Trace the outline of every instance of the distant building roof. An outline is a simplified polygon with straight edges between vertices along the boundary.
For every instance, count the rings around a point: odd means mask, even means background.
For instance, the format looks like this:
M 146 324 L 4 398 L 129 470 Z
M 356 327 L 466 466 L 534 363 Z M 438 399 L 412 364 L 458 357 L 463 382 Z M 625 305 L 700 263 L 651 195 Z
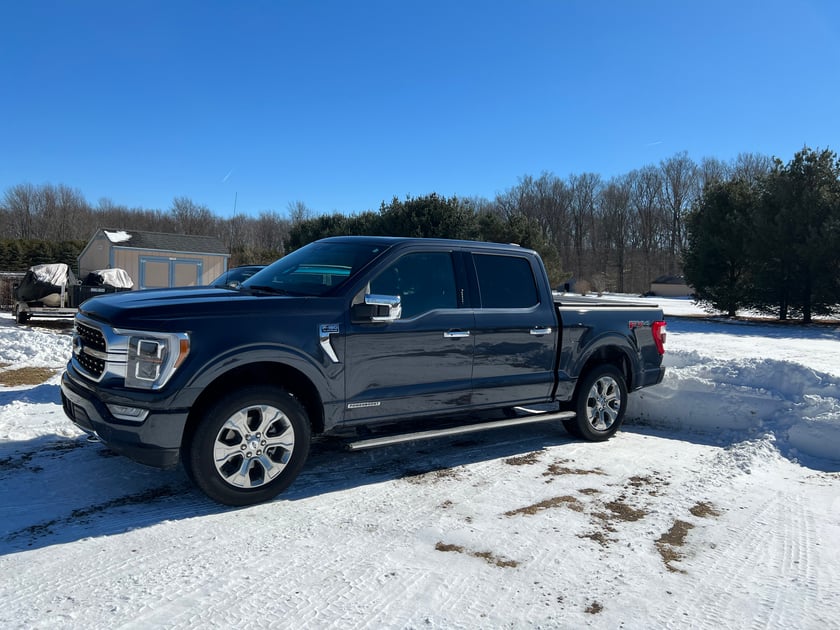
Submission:
M 102 229 L 103 234 L 114 244 L 121 247 L 144 249 L 151 249 L 178 252 L 186 252 L 220 254 L 229 254 L 228 249 L 221 240 L 215 237 L 153 232 Z
M 654 284 L 663 284 L 678 285 L 682 285 L 686 284 L 685 278 L 682 276 L 668 275 L 664 275 L 659 277 L 651 282 Z

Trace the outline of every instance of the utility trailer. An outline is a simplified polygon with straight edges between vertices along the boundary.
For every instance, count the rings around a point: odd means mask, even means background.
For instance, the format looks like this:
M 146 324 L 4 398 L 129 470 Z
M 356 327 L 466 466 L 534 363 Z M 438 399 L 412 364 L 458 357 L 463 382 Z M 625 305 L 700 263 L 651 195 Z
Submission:
M 12 310 L 13 316 L 18 324 L 26 324 L 32 317 L 47 318 L 73 318 L 78 311 L 78 306 L 89 298 L 118 291 L 128 290 L 133 287 L 133 281 L 123 269 L 110 269 L 95 271 L 89 274 L 84 284 L 79 284 L 69 267 L 63 263 L 32 266 L 20 284 L 15 287 L 15 300 Z

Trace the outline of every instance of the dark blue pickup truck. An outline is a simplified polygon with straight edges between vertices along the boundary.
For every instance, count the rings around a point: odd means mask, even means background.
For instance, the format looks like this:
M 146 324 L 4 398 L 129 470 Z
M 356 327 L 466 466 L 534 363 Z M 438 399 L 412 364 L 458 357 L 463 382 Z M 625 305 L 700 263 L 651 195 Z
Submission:
M 81 428 L 93 433 L 114 450 L 150 466 L 171 467 L 181 461 L 198 487 L 214 500 L 234 506 L 267 501 L 290 485 L 306 460 L 313 434 L 355 434 L 352 449 L 531 422 L 560 420 L 571 434 L 587 440 L 606 440 L 620 427 L 630 391 L 662 382 L 665 329 L 662 310 L 651 306 L 580 299 L 554 299 L 541 258 L 533 251 L 513 245 L 444 240 L 373 237 L 336 237 L 315 242 L 288 255 L 232 288 L 201 287 L 123 292 L 85 301 L 76 317 L 72 356 L 60 384 L 65 413 Z

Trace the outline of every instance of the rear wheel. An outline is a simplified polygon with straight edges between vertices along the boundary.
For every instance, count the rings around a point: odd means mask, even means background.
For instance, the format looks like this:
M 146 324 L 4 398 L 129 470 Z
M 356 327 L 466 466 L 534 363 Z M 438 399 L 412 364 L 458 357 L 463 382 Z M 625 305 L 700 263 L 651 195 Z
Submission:
M 287 488 L 297 476 L 308 456 L 311 434 L 310 424 L 305 410 L 290 393 L 282 389 L 264 386 L 248 388 L 222 398 L 209 408 L 186 448 L 184 461 L 188 474 L 200 489 L 213 500 L 227 505 L 240 506 L 249 505 L 269 500 Z
M 602 441 L 608 439 L 617 432 L 623 421 L 627 403 L 627 389 L 624 377 L 620 370 L 611 365 L 603 365 L 595 368 L 587 373 L 579 384 L 574 408 L 577 414 L 575 419 L 564 421 L 564 426 L 568 432 L 574 436 L 591 441 Z

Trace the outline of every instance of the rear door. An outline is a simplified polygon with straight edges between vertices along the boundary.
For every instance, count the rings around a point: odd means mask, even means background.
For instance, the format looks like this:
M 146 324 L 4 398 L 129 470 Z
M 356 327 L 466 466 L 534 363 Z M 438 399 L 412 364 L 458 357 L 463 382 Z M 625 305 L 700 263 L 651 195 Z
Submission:
M 368 281 L 363 293 L 401 297 L 402 316 L 394 322 L 376 323 L 350 321 L 346 338 L 346 420 L 351 421 L 450 412 L 470 403 L 473 350 L 473 312 L 464 305 L 464 273 L 455 269 L 461 260 L 450 251 L 420 250 L 404 252 Z
M 554 371 L 558 336 L 553 301 L 542 297 L 551 293 L 545 282 L 545 274 L 531 255 L 505 252 L 474 252 L 470 256 L 471 298 L 475 306 L 475 350 L 473 372 L 473 402 L 478 405 L 505 405 L 541 402 L 549 399 L 554 383 Z

